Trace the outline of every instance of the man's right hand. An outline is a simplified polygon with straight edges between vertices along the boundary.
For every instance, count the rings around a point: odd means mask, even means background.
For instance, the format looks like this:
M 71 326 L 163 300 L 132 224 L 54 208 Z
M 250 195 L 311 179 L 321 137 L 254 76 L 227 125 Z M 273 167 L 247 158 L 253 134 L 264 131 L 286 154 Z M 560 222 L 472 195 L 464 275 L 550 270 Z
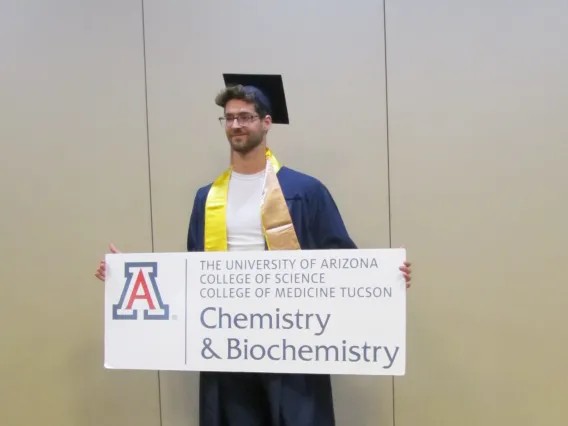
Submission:
M 95 273 L 95 277 L 102 281 L 105 281 L 106 271 L 106 265 L 104 257 L 100 262 L 98 267 Z M 120 251 L 115 247 L 113 243 L 112 242 L 109 246 L 110 253 L 120 253 Z

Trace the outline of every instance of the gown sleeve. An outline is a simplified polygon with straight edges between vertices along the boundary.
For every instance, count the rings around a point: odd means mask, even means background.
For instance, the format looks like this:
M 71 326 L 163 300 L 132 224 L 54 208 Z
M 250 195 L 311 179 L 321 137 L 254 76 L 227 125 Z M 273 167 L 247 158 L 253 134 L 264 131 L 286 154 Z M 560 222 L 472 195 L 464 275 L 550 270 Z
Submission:
M 313 191 L 309 205 L 310 211 L 310 226 L 315 245 L 314 249 L 357 249 L 356 245 L 349 235 L 336 203 L 327 187 L 320 182 Z
M 187 237 L 187 251 L 190 252 L 199 251 L 203 251 L 202 245 L 203 238 L 201 237 L 202 231 L 203 225 L 202 227 L 203 207 L 201 201 L 201 197 L 198 191 L 195 196 L 193 205 L 192 210 L 190 215 L 189 226 Z

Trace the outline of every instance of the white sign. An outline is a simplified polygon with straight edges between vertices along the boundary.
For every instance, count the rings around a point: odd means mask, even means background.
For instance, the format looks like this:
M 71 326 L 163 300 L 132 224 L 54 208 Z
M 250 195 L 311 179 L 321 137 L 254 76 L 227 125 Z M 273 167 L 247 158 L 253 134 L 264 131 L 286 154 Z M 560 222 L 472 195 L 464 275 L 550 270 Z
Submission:
M 375 250 L 348 250 L 239 252 L 107 254 L 107 276 L 105 286 L 105 367 L 115 369 L 130 369 L 376 375 L 404 375 L 406 356 L 406 284 L 400 268 L 406 257 L 405 249 L 379 249 Z

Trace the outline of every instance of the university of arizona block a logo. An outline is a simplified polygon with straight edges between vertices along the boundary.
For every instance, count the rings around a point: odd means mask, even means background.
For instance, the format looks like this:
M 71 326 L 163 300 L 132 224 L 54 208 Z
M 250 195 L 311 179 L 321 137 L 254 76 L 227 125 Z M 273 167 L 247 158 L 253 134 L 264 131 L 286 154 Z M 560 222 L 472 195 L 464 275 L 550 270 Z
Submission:
M 125 284 L 118 303 L 113 304 L 113 319 L 118 320 L 137 320 L 139 317 L 139 312 L 143 312 L 143 320 L 169 320 L 169 305 L 164 303 L 157 283 L 158 269 L 158 264 L 155 262 L 125 262 Z

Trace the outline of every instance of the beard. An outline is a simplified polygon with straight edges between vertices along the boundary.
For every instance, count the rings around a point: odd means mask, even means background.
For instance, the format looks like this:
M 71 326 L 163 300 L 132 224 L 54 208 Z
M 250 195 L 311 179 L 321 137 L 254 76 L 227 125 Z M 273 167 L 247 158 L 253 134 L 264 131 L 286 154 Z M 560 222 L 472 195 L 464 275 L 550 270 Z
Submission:
M 244 155 L 249 153 L 257 147 L 262 143 L 263 137 L 261 134 L 246 134 L 239 133 L 235 134 L 231 134 L 228 139 L 232 149 L 234 151 Z

